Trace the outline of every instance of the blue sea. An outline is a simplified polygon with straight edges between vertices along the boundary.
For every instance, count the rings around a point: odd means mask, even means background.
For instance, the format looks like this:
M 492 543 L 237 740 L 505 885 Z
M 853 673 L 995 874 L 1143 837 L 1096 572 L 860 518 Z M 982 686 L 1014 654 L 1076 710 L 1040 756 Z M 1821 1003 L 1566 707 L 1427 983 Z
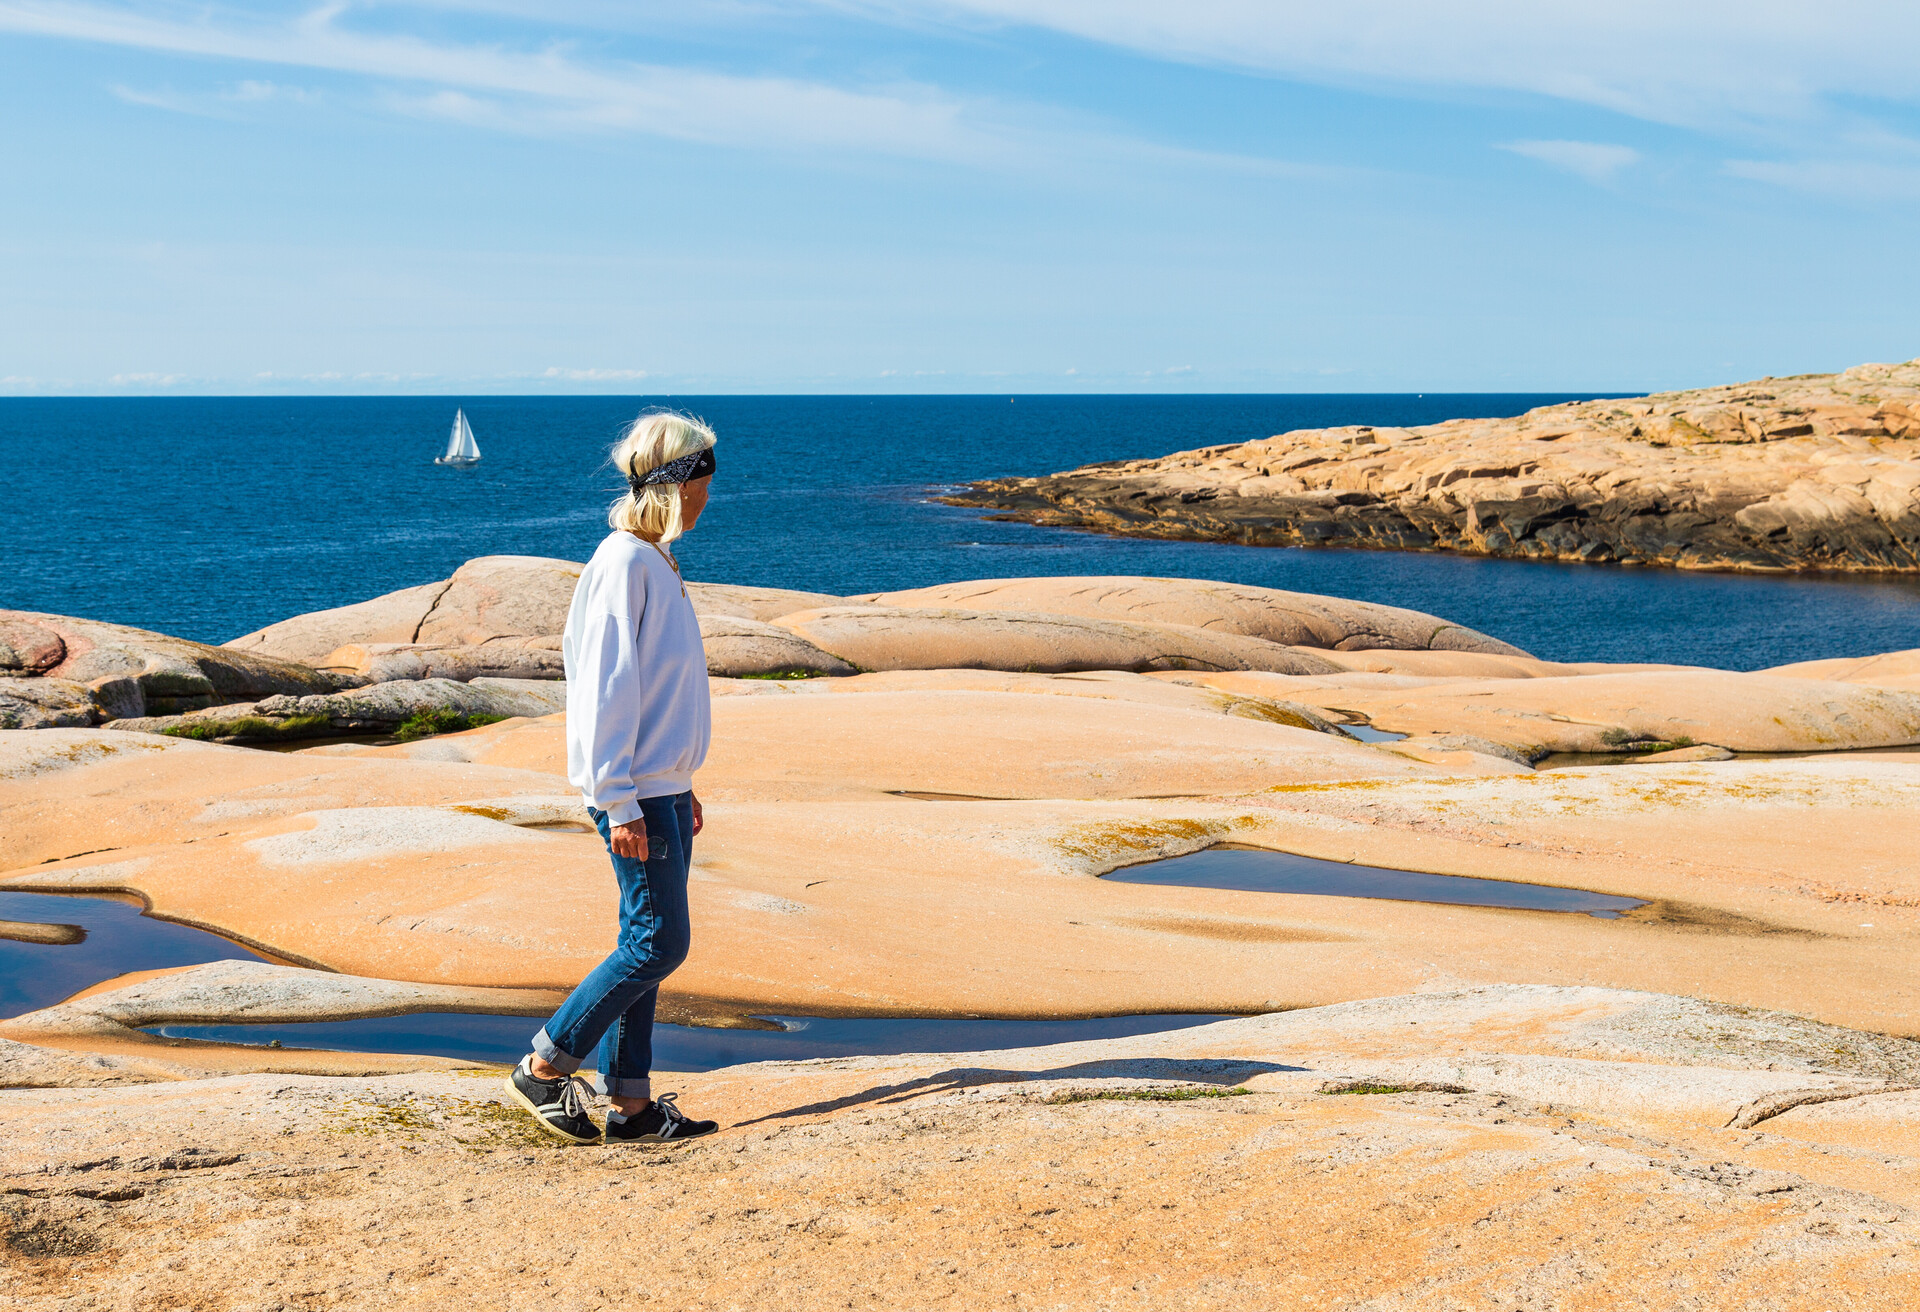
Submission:
M 0 399 L 0 420 L 9 481 L 0 607 L 80 615 L 219 643 L 281 618 L 440 578 L 474 555 L 510 553 L 585 559 L 605 532 L 604 510 L 621 486 L 604 457 L 623 424 L 648 405 L 667 405 L 705 417 L 721 435 L 712 507 L 678 549 L 690 578 L 855 594 L 976 577 L 1130 574 L 1208 578 L 1369 600 L 1430 611 L 1504 638 L 1545 658 L 1696 663 L 1735 669 L 1920 646 L 1920 579 L 1740 576 L 1486 560 L 1445 555 L 1150 542 L 998 522 L 932 501 L 941 491 L 980 477 L 1028 475 L 1331 424 L 1411 425 L 1464 416 L 1506 416 L 1572 396 L 1338 395 L 884 397 Z M 485 458 L 470 472 L 434 466 L 457 406 L 465 407 Z

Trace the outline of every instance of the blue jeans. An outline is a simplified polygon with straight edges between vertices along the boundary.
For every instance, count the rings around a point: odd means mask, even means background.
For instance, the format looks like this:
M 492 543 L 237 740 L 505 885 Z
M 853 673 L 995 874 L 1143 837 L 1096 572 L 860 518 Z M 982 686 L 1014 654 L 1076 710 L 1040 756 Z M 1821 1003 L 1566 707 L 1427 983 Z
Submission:
M 687 885 L 692 837 L 692 793 L 639 800 L 650 846 L 645 862 L 612 854 L 610 822 L 603 811 L 588 809 L 608 849 L 620 888 L 620 932 L 616 949 L 579 984 L 534 1040 L 534 1051 L 542 1060 L 571 1075 L 598 1043 L 604 1092 L 615 1097 L 649 1098 L 653 1024 L 659 984 L 685 960 L 690 943 Z

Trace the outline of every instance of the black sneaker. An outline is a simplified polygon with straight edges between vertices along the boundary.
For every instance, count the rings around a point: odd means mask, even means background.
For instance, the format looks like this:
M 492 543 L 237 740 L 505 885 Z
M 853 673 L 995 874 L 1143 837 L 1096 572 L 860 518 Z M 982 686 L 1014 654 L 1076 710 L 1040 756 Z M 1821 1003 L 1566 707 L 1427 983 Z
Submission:
M 606 1131 L 606 1142 L 658 1142 L 677 1141 L 709 1135 L 719 1129 L 717 1121 L 689 1119 L 677 1107 L 675 1093 L 664 1093 L 636 1116 L 621 1119 L 618 1112 L 609 1115 Z
M 573 1144 L 589 1144 L 600 1140 L 600 1131 L 587 1114 L 593 1094 L 591 1086 L 583 1078 L 566 1076 L 550 1080 L 533 1076 L 531 1069 L 532 1056 L 524 1057 L 503 1082 L 511 1098 L 531 1114 L 547 1133 Z

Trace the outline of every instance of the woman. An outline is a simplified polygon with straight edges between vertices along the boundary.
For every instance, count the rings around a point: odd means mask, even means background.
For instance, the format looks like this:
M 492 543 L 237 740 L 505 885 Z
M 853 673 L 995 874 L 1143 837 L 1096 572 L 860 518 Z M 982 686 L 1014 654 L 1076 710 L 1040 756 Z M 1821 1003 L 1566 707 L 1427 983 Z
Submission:
M 568 776 L 581 791 L 610 853 L 620 889 L 620 932 L 616 950 L 586 977 L 534 1039 L 534 1049 L 506 1079 L 509 1094 L 549 1133 L 575 1144 L 602 1138 L 588 1112 L 592 1086 L 574 1074 L 598 1043 L 603 1081 L 613 1107 L 604 1130 L 607 1141 L 673 1141 L 715 1132 L 716 1122 L 691 1120 L 678 1111 L 673 1094 L 650 1095 L 651 1040 L 658 986 L 686 958 L 690 935 L 686 890 L 692 838 L 702 829 L 701 807 L 691 790 L 691 777 L 704 761 L 710 737 L 709 691 L 697 619 L 668 544 L 694 527 L 708 498 L 716 437 L 700 420 L 656 412 L 637 419 L 613 450 L 613 463 L 626 475 L 630 490 L 609 511 L 610 533 L 582 572 L 571 603 L 562 647 L 567 678 Z

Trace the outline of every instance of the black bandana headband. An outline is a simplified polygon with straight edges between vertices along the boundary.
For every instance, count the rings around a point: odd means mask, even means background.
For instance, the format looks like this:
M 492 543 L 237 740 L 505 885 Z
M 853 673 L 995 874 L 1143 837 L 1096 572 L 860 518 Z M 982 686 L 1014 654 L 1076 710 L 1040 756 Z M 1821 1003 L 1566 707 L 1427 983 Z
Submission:
M 709 447 L 666 463 L 639 477 L 629 476 L 630 487 L 636 492 L 645 487 L 667 484 L 683 484 L 712 474 L 716 467 L 713 447 Z

